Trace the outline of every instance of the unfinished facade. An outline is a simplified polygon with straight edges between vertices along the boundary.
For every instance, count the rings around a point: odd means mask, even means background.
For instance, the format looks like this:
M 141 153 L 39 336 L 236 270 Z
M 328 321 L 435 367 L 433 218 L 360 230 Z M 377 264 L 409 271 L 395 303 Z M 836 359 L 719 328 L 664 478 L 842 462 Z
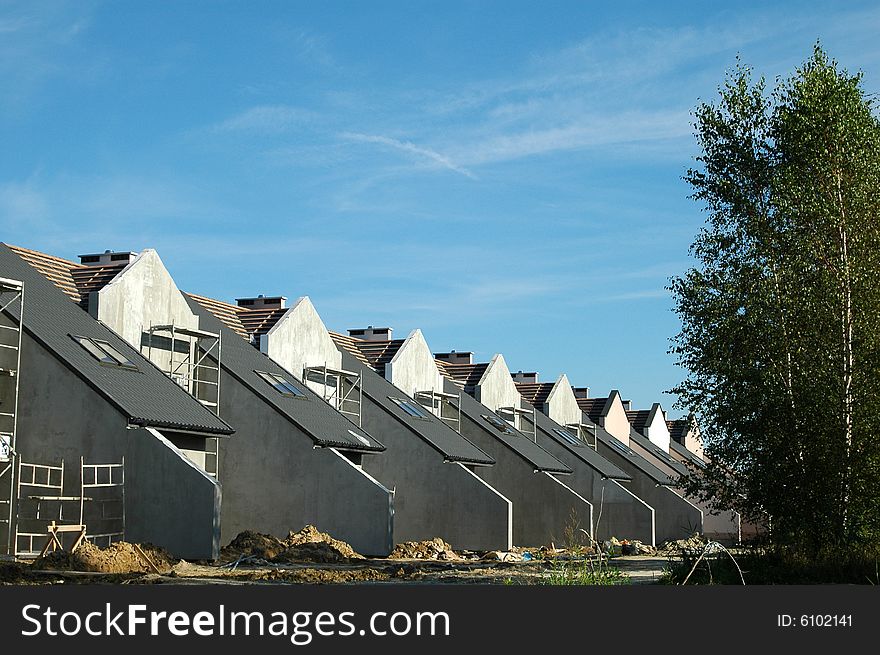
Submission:
M 501 354 L 495 355 L 489 363 L 473 363 L 471 353 L 438 354 L 436 361 L 444 375 L 444 387 L 447 392 L 464 392 L 461 396 L 462 433 L 498 460 L 495 467 L 479 472 L 485 479 L 512 499 L 514 508 L 514 536 L 516 544 L 532 546 L 550 542 L 560 543 L 571 526 L 578 525 L 588 532 L 591 539 L 595 536 L 593 504 L 569 484 L 574 470 L 538 444 L 535 410 L 524 405 Z
M 526 407 L 533 406 L 536 410 L 538 444 L 572 468 L 573 473 L 565 482 L 593 503 L 596 540 L 603 541 L 613 537 L 639 540 L 647 544 L 656 545 L 655 513 L 653 508 L 627 488 L 632 477 L 599 454 L 593 425 L 584 422 L 582 413 L 567 377 L 563 374 L 553 383 L 540 383 L 536 373 L 525 374 L 519 373 L 512 374 Z
M 210 439 L 227 440 L 233 429 L 147 361 L 138 350 L 82 310 L 95 270 L 24 249 L 0 245 L 0 276 L 20 281 L 26 297 L 20 309 L 7 305 L 0 318 L 4 327 L 22 326 L 14 450 L 7 453 L 15 480 L 10 521 L 0 525 L 5 530 L 3 547 L 18 555 L 34 555 L 40 533 L 45 541 L 48 518 L 64 525 L 85 524 L 87 537 L 105 537 L 105 543 L 122 538 L 159 544 L 178 557 L 216 558 L 220 540 L 221 487 L 188 453 L 204 451 Z
M 231 311 L 239 317 L 244 328 L 242 336 L 265 355 L 326 402 L 327 411 L 334 411 L 341 420 L 347 419 L 371 434 L 379 436 L 386 448 L 381 457 L 364 457 L 358 463 L 362 470 L 394 491 L 393 542 L 429 539 L 439 535 L 458 548 L 480 550 L 509 548 L 511 543 L 511 502 L 475 474 L 474 469 L 493 465 L 494 460 L 461 436 L 447 422 L 428 412 L 412 397 L 398 389 L 375 371 L 368 358 L 354 345 L 339 348 L 307 297 L 300 298 L 290 307 L 261 310 L 261 297 L 238 300 L 239 306 Z M 403 341 L 394 344 L 395 354 L 401 351 L 389 370 L 396 365 L 396 374 L 408 376 L 413 385 L 420 386 L 422 379 L 405 364 L 418 344 L 418 336 L 414 335 L 403 348 Z M 428 379 L 424 381 L 427 391 L 433 382 Z M 258 321 L 252 312 L 263 311 Z

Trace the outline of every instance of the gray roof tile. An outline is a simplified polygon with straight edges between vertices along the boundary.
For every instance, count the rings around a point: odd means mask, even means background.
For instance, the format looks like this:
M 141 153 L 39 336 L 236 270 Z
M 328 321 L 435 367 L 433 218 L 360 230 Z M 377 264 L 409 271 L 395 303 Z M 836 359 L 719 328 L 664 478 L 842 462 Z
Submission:
M 133 424 L 161 428 L 185 430 L 218 435 L 228 435 L 234 432 L 232 428 L 185 391 L 109 328 L 97 321 L 74 303 L 72 298 L 4 243 L 0 248 L 0 276 L 22 280 L 25 286 L 24 326 L 27 332 L 72 371 L 105 398 Z M 106 341 L 138 367 L 136 371 L 101 364 L 69 335 L 83 336 Z

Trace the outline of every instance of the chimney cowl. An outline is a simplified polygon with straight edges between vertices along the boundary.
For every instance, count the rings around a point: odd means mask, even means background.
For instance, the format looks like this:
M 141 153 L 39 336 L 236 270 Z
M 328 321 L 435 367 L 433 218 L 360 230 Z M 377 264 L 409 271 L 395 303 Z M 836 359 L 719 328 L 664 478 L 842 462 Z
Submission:
M 348 329 L 349 336 L 360 340 L 371 341 L 389 341 L 392 339 L 393 329 L 389 327 L 374 327 L 370 325 L 366 328 Z
M 435 359 L 453 364 L 466 364 L 468 365 L 473 364 L 473 352 L 467 351 L 460 351 L 452 350 L 448 352 L 434 353 Z
M 266 296 L 262 293 L 255 297 L 236 298 L 236 302 L 237 306 L 250 309 L 271 309 L 286 308 L 287 297 L 283 296 Z
M 108 249 L 101 253 L 83 254 L 79 255 L 80 263 L 87 266 L 115 266 L 121 264 L 127 264 L 136 257 L 138 253 L 129 251 L 113 251 Z

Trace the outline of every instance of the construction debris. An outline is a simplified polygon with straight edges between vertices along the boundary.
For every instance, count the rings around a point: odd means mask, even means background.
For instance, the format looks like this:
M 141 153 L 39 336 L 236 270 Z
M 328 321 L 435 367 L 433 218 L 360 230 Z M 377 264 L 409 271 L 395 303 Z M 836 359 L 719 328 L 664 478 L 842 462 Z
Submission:
M 32 565 L 35 570 L 51 570 L 93 572 L 118 574 L 141 573 L 169 573 L 175 561 L 164 549 L 148 544 L 134 544 L 126 542 L 114 542 L 105 550 L 85 540 L 73 553 L 57 550 L 39 558 Z
M 703 551 L 706 542 L 700 535 L 694 535 L 690 537 L 691 538 L 665 542 L 657 549 L 656 554 L 663 556 L 671 556 L 685 554 L 697 554 Z
M 270 535 L 247 531 L 241 533 L 228 545 L 221 550 L 220 561 L 230 563 L 235 567 L 242 563 L 256 564 L 260 560 L 276 563 L 308 562 L 317 563 L 338 563 L 353 559 L 364 559 L 350 545 L 318 530 L 315 526 L 308 525 L 298 532 L 290 532 L 284 540 Z
M 416 542 L 405 542 L 397 545 L 389 556 L 389 559 L 414 559 L 437 560 L 457 560 L 461 559 L 453 550 L 451 545 L 438 537 L 431 540 Z
M 489 561 L 512 562 L 519 562 L 524 560 L 524 556 L 521 554 L 516 552 L 496 551 L 488 551 L 482 558 L 482 560 Z M 531 559 L 530 555 L 529 559 Z
M 221 549 L 220 558 L 221 562 L 233 561 L 247 557 L 255 557 L 268 560 L 276 556 L 284 550 L 285 546 L 281 540 L 271 535 L 248 531 L 244 531 L 238 534 L 228 545 Z

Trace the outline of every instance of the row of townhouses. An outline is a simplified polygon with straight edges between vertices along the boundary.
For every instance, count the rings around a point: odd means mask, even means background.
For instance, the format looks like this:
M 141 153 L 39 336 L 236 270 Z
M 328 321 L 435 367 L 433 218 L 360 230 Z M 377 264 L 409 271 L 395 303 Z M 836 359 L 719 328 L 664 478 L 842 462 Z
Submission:
M 78 263 L 20 247 L 0 245 L 0 552 L 23 557 L 37 555 L 50 528 L 82 533 L 100 546 L 117 540 L 152 542 L 183 558 L 216 559 L 220 546 L 245 529 L 282 536 L 311 522 L 368 555 L 387 555 L 397 542 L 442 537 L 457 549 L 490 550 L 564 542 L 574 532 L 590 539 L 626 538 L 654 545 L 698 533 L 732 543 L 744 537 L 737 513 L 715 513 L 679 488 L 679 477 L 705 466 L 695 425 L 690 420 L 668 421 L 660 405 L 637 411 L 615 391 L 597 399 L 562 375 L 554 382 L 540 382 L 537 373 L 511 372 L 500 353 L 487 362 L 474 362 L 471 351 L 433 353 L 420 329 L 394 340 L 391 328 L 366 327 L 343 334 L 329 331 L 307 296 L 289 305 L 285 296 L 238 298 L 234 304 L 180 291 L 155 250 L 82 255 Z

